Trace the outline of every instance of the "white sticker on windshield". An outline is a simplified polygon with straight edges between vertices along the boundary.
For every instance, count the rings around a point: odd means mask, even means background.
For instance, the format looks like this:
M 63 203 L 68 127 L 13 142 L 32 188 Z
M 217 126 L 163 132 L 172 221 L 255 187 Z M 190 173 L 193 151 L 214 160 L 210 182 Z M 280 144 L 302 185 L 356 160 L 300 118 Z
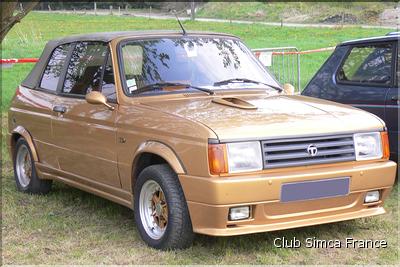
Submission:
M 136 89 L 137 91 L 137 87 L 135 79 L 130 79 L 125 82 L 127 82 L 127 86 L 129 90 L 129 93 L 131 93 L 135 91 Z
M 268 67 L 272 65 L 272 52 L 261 52 L 259 56 L 259 59 L 264 66 Z

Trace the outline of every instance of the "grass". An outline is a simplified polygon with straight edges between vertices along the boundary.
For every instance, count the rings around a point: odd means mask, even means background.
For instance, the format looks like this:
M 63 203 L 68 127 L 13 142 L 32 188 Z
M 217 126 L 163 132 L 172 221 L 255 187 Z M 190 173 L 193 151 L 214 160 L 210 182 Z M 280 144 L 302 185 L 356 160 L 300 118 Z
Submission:
M 133 219 L 133 214 L 131 210 L 111 202 L 56 182 L 51 193 L 46 196 L 34 196 L 17 192 L 14 183 L 11 163 L 5 150 L 4 135 L 7 130 L 5 111 L 16 87 L 31 68 L 31 64 L 21 65 L 2 70 L 1 88 L 2 92 L 2 135 L 3 140 L 1 189 L 2 194 L 2 259 L 4 264 L 325 264 L 329 263 L 344 264 L 394 264 L 398 262 L 399 252 L 398 234 L 398 186 L 396 185 L 385 206 L 389 212 L 382 216 L 290 230 L 234 237 L 217 238 L 197 235 L 193 247 L 182 251 L 162 252 L 146 247 L 139 237 Z M 177 29 L 177 22 L 168 20 L 164 21 L 125 17 L 105 17 L 70 15 L 53 15 L 32 13 L 13 29 L 4 42 L 2 49 L 2 58 L 35 57 L 39 56 L 46 41 L 53 38 L 78 33 L 102 31 L 144 29 Z M 251 48 L 295 45 L 303 50 L 335 45 L 339 42 L 350 39 L 383 34 L 383 30 L 353 28 L 347 29 L 316 29 L 267 27 L 258 25 L 244 25 L 213 23 L 185 22 L 186 29 L 206 30 L 232 33 L 241 37 Z M 308 237 L 345 240 L 348 236 L 357 239 L 387 239 L 389 246 L 385 249 L 309 249 L 303 247 L 299 249 L 279 249 L 272 246 L 275 237 L 296 238 L 303 241 Z M 325 60 L 329 53 L 321 53 L 303 58 L 303 82 L 306 82 Z

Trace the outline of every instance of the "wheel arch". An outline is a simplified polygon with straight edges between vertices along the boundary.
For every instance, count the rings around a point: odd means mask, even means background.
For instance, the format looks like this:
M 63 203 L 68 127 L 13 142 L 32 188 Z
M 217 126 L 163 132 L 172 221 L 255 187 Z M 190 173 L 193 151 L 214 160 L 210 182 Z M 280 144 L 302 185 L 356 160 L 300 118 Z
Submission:
M 11 133 L 10 141 L 12 157 L 12 160 L 14 160 L 15 154 L 15 147 L 17 142 L 20 137 L 24 138 L 28 144 L 31 151 L 32 155 L 34 161 L 38 163 L 39 159 L 36 148 L 34 144 L 33 139 L 29 132 L 22 126 L 18 126 L 12 130 Z
M 132 165 L 132 190 L 134 189 L 135 183 L 138 176 L 143 169 L 151 165 L 164 163 L 168 164 L 175 173 L 180 174 L 185 174 L 186 170 L 183 164 L 173 149 L 167 145 L 163 143 L 156 141 L 147 141 L 142 143 L 136 151 L 133 158 L 134 158 Z

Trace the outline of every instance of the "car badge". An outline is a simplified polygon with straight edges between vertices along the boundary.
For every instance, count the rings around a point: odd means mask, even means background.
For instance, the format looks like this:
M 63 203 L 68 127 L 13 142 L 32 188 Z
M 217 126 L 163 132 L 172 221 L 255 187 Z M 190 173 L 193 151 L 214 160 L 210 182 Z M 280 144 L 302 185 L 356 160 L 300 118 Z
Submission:
M 316 145 L 312 144 L 310 144 L 307 148 L 307 153 L 312 157 L 316 156 L 318 152 L 318 149 Z

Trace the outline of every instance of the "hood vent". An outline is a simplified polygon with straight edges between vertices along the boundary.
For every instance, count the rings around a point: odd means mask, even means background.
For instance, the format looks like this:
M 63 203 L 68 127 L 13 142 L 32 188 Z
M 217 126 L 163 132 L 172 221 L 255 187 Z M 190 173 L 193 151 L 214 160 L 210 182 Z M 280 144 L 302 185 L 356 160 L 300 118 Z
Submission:
M 257 109 L 257 107 L 246 101 L 238 98 L 230 97 L 226 97 L 224 98 L 216 98 L 211 101 L 214 103 L 229 106 L 242 109 Z

